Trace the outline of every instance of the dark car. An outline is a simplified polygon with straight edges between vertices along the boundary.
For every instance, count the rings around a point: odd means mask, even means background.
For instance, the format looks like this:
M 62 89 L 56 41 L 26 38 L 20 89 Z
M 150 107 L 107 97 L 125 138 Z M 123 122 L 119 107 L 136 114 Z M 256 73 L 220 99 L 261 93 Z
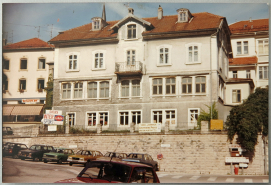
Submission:
M 3 136 L 6 135 L 13 135 L 13 131 L 11 127 L 2 127 L 2 130 Z
M 108 152 L 103 156 L 105 157 L 116 158 L 123 159 L 121 158 L 126 158 L 127 156 L 127 154 L 126 153 L 114 152 Z
M 153 159 L 149 154 L 135 153 L 130 153 L 127 157 L 127 159 L 122 159 L 125 160 L 130 161 L 137 162 L 145 164 L 152 166 L 154 170 L 159 171 L 158 164 L 158 162 L 153 160 Z
M 12 143 L 10 142 L 6 144 L 3 148 L 2 152 L 3 156 L 12 156 L 14 158 L 18 158 L 18 154 L 20 150 L 27 150 L 28 148 L 25 144 L 21 143 Z
M 25 150 L 21 150 L 18 155 L 21 160 L 30 159 L 34 160 L 34 161 L 38 160 L 41 161 L 44 153 L 47 153 L 53 150 L 54 150 L 53 146 L 45 145 L 40 145 L 36 144 L 38 145 L 32 145 L 29 149 Z
M 74 153 L 72 149 L 64 148 L 55 148 L 55 149 L 51 151 L 48 153 L 44 153 L 43 155 L 43 159 L 44 163 L 51 162 L 56 162 L 60 164 L 63 162 L 67 162 L 67 160 L 68 156 L 73 155 L 74 155 Z
M 159 179 L 154 169 L 149 166 L 144 164 L 127 161 L 120 161 L 116 158 L 112 159 L 103 159 L 103 160 L 99 158 L 95 161 L 91 161 L 87 162 L 86 167 L 80 172 L 76 178 L 68 179 L 58 181 L 54 183 L 160 183 Z

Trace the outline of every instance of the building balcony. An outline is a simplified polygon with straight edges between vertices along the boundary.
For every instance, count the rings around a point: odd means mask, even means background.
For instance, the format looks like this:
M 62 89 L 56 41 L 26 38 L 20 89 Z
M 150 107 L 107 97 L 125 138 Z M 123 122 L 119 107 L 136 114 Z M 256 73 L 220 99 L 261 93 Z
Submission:
M 127 62 L 120 62 L 115 64 L 115 74 L 122 75 L 142 75 L 143 73 L 143 65 L 140 61 L 136 61 L 134 62 L 130 62 L 133 63 L 128 65 Z

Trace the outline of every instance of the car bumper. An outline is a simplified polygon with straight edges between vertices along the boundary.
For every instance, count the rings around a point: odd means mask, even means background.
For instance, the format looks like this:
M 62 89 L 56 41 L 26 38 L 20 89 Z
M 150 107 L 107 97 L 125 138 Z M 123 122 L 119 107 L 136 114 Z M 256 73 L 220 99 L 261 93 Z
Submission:
M 53 158 L 49 158 L 43 157 L 42 159 L 47 161 L 48 162 L 58 162 L 59 159 Z
M 17 156 L 21 159 L 33 159 L 33 157 L 26 156 L 22 155 Z
M 87 162 L 88 161 L 82 161 L 74 160 L 70 160 L 68 159 L 67 161 L 74 164 L 83 164 Z

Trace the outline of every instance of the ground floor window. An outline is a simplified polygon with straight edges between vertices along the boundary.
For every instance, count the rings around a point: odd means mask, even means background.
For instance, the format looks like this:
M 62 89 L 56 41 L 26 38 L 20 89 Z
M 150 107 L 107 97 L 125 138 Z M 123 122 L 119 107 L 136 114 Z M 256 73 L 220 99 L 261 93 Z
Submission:
M 241 90 L 232 90 L 232 103 L 241 103 Z
M 129 124 L 129 112 L 121 112 L 119 113 L 120 119 L 120 125 L 122 126 L 126 126 L 124 125 L 128 126 Z
M 135 123 L 136 125 L 141 123 L 141 112 L 139 111 L 134 111 L 136 112 L 131 112 L 132 114 L 132 123 Z
M 189 113 L 188 118 L 189 120 L 188 121 L 190 126 L 194 126 L 195 127 L 197 126 L 197 122 L 200 110 L 199 108 L 190 108 L 192 109 L 188 109 L 188 115 Z
M 99 115 L 100 120 L 100 124 L 103 126 L 107 126 L 108 124 L 108 113 L 106 112 L 100 112 Z
M 108 126 L 109 122 L 108 121 L 108 112 L 87 112 L 86 117 L 87 115 L 87 121 L 86 125 L 92 127 L 96 127 L 99 123 L 103 126 Z
M 74 126 L 75 124 L 75 113 L 69 113 L 67 114 L 67 118 L 69 125 L 70 126 Z
M 152 123 L 160 123 L 165 124 L 168 120 L 170 125 L 176 125 L 176 112 L 178 111 L 174 110 L 153 110 L 152 113 Z
M 88 126 L 96 126 L 96 113 L 89 113 L 87 114 L 88 122 Z
M 153 123 L 163 123 L 162 115 L 162 111 L 153 111 Z
M 119 114 L 119 125 L 122 126 L 130 126 L 130 123 L 135 123 L 136 125 L 141 123 L 142 121 L 141 119 L 142 115 L 141 111 L 120 111 Z
M 176 119 L 175 114 L 175 110 L 169 110 L 167 111 L 166 112 L 166 121 L 170 121 L 168 122 L 172 125 L 175 125 L 175 121 Z

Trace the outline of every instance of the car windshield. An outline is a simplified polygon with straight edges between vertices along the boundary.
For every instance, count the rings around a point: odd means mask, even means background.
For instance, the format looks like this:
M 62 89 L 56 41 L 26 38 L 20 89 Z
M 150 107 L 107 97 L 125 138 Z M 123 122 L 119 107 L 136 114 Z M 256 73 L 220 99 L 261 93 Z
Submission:
M 41 150 L 41 146 L 31 146 L 30 149 L 33 150 Z
M 63 153 L 63 149 L 55 149 L 49 152 L 53 153 Z
M 95 161 L 90 162 L 92 163 L 88 163 L 87 167 L 82 170 L 78 177 L 82 177 L 86 178 L 97 179 L 106 180 L 110 182 L 112 181 L 125 182 L 123 183 L 128 182 L 130 176 L 131 168 L 130 166 L 123 164 L 119 164 L 107 162 Z

